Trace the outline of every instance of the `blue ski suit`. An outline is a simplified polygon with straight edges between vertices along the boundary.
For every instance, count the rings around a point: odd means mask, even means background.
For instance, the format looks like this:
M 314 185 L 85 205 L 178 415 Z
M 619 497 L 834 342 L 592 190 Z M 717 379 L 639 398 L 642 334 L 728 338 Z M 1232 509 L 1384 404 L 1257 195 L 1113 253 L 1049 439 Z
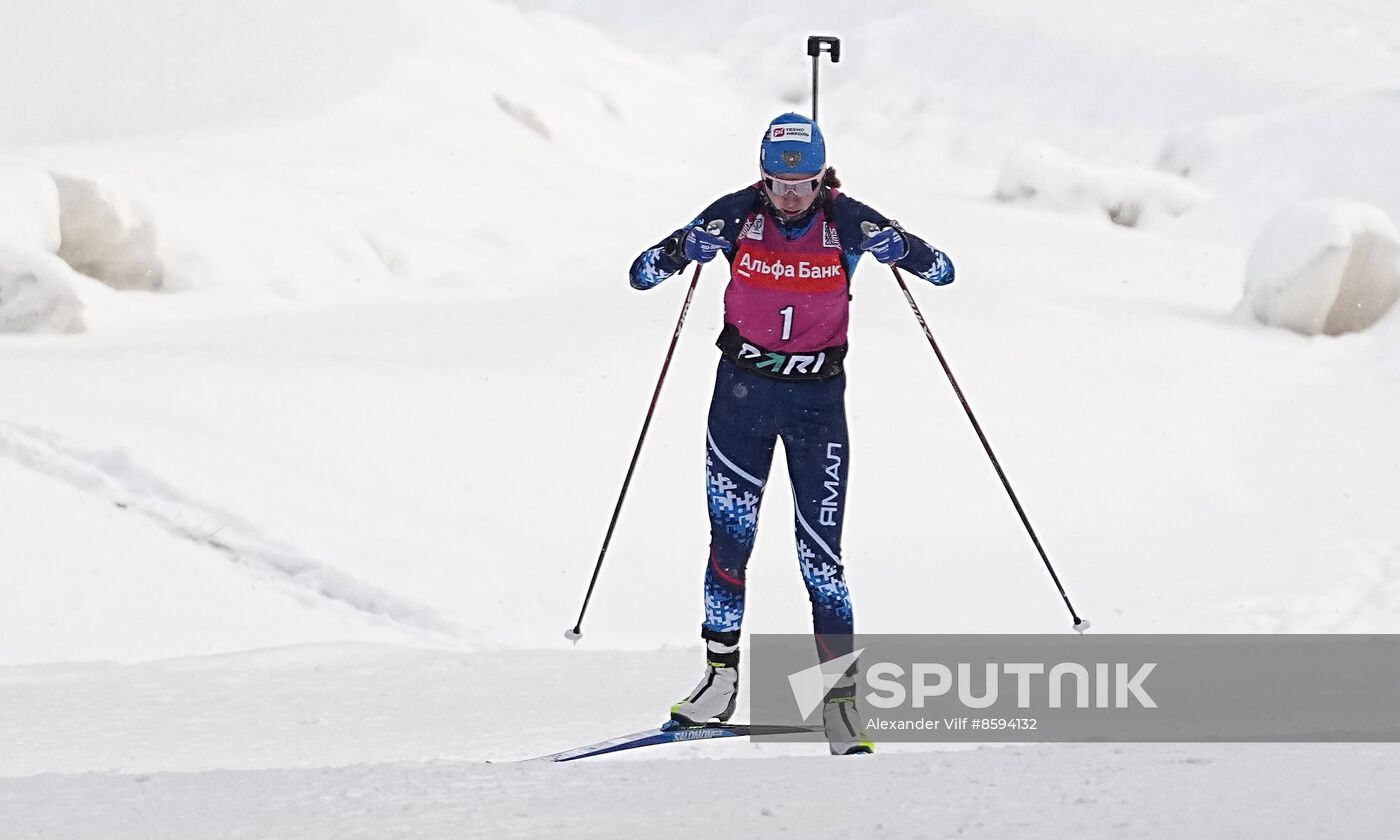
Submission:
M 850 278 L 861 256 L 862 223 L 899 227 L 870 207 L 826 186 L 806 215 L 788 222 L 774 212 L 757 183 L 716 200 L 690 223 L 639 255 L 630 266 L 631 286 L 649 290 L 687 265 L 681 241 L 688 229 L 721 220 L 731 274 L 725 297 L 725 326 L 717 343 L 722 350 L 709 412 L 706 440 L 706 486 L 711 538 L 705 574 L 702 638 L 726 645 L 737 644 L 744 614 L 746 567 L 753 548 L 759 512 L 777 440 L 783 442 L 794 501 L 797 560 L 809 597 L 819 654 L 825 660 L 851 652 L 853 613 L 842 560 L 841 540 L 851 459 L 844 402 L 846 337 Z M 938 286 L 953 282 L 955 272 L 947 255 L 901 229 L 908 251 L 896 264 Z

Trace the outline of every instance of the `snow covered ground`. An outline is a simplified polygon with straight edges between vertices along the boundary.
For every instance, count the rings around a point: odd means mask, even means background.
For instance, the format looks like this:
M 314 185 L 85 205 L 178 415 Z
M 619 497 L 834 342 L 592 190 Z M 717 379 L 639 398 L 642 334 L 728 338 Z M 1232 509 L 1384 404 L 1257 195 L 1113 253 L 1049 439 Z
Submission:
M 1382 793 L 1400 752 L 1385 745 L 1091 745 L 944 749 L 886 744 L 873 759 L 836 763 L 809 745 L 694 744 L 557 767 L 511 762 L 650 725 L 694 679 L 706 526 L 700 468 L 723 276 L 705 273 L 577 650 L 560 637 L 574 620 L 685 290 L 682 278 L 640 295 L 623 278 L 634 254 L 752 176 L 757 134 L 775 112 L 807 106 L 807 33 L 841 34 L 844 61 L 823 67 L 823 124 L 847 188 L 951 253 L 958 283 L 913 290 L 1076 604 L 1100 632 L 1400 632 L 1399 315 L 1347 336 L 1301 336 L 1241 317 L 1247 261 L 1259 230 L 1287 203 L 1322 198 L 1368 202 L 1398 220 L 1393 63 L 1400 27 L 1380 0 L 1178 2 L 1169 14 L 1140 3 L 876 4 L 580 4 L 558 1 L 223 3 L 15 6 L 0 29 L 0 252 L 39 265 L 82 304 L 82 332 L 0 336 L 0 837 L 674 836 L 695 833 L 720 806 L 754 836 L 867 831 L 891 836 L 1274 837 L 1386 836 L 1398 810 Z M 1065 633 L 1070 621 L 889 273 L 872 262 L 856 274 L 848 396 L 855 458 L 845 558 L 861 631 Z M 810 621 L 791 550 L 790 501 L 771 493 L 749 575 L 751 632 L 799 631 Z M 1109 220 L 1102 196 L 1191 196 L 1171 213 L 1148 201 L 1131 229 Z M 1010 154 L 1043 193 L 1020 202 L 994 199 Z M 53 251 L 101 273 L 161 280 L 145 290 L 118 290 L 64 267 Z
M 626 731 L 653 717 L 652 685 L 692 677 L 693 659 L 677 650 L 645 653 L 500 652 L 468 656 L 388 647 L 330 644 L 133 665 L 50 665 L 0 670 L 0 732 L 10 733 L 0 761 L 0 836 L 86 838 L 254 838 L 657 837 L 686 836 L 707 825 L 718 808 L 728 829 L 759 837 L 857 832 L 892 837 L 1383 837 L 1393 829 L 1395 806 L 1378 798 L 1400 755 L 1393 745 L 1016 745 L 928 750 L 888 745 L 877 757 L 836 761 L 805 746 L 724 742 L 682 744 L 565 765 L 523 761 L 577 740 L 586 729 Z M 569 678 L 570 706 L 587 712 L 563 716 L 552 684 Z

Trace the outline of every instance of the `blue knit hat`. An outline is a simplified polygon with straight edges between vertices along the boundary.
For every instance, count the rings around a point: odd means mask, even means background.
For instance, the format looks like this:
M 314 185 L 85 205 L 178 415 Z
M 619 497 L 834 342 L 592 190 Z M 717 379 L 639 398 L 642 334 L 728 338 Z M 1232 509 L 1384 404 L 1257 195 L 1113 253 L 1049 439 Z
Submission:
M 769 124 L 761 144 L 760 155 L 761 170 L 766 174 L 781 177 L 819 174 L 827 164 L 824 140 L 820 129 L 814 121 L 797 113 L 789 112 L 776 118 Z

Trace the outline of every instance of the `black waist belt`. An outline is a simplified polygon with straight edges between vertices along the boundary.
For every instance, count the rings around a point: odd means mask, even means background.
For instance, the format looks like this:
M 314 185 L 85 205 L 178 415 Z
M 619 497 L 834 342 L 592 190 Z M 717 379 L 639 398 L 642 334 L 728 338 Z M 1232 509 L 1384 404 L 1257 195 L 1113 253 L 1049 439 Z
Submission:
M 726 324 L 720 334 L 716 344 L 726 357 L 740 367 L 774 379 L 785 380 L 824 380 L 840 375 L 843 371 L 843 362 L 849 345 L 844 344 L 817 351 L 798 353 L 785 353 L 769 350 L 744 339 L 733 324 Z

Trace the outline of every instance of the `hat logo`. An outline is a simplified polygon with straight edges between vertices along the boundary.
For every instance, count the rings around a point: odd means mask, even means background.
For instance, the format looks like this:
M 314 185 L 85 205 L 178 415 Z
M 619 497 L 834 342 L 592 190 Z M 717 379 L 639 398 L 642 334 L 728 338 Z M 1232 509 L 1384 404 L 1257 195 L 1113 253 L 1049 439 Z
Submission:
M 773 136 L 775 139 L 784 136 L 785 132 L 785 127 L 775 127 L 773 130 Z
M 801 162 L 802 156 L 801 152 L 795 151 L 786 151 L 781 154 L 782 162 L 790 168 L 795 167 Z

